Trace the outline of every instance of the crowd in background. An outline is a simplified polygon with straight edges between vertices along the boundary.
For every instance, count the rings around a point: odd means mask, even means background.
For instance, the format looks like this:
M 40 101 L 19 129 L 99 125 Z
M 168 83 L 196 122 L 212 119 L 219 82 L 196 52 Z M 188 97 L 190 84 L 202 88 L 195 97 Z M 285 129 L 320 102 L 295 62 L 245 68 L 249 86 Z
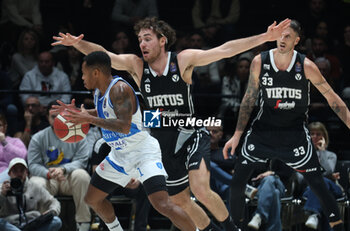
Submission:
M 169 1 L 145 0 L 80 0 L 76 1 L 62 0 L 41 1 L 37 0 L 1 0 L 0 37 L 0 91 L 0 112 L 5 116 L 0 118 L 0 172 L 2 181 L 7 180 L 8 165 L 11 160 L 7 156 L 24 158 L 36 162 L 30 156 L 30 151 L 44 144 L 32 141 L 35 134 L 46 129 L 51 124 L 47 109 L 55 99 L 59 99 L 67 103 L 75 97 L 77 105 L 84 104 L 86 108 L 93 107 L 92 95 L 87 93 L 81 78 L 81 67 L 83 56 L 73 47 L 51 46 L 52 37 L 60 32 L 68 32 L 74 35 L 84 34 L 86 40 L 100 44 L 115 54 L 132 53 L 140 55 L 137 38 L 133 31 L 133 24 L 142 18 L 154 16 L 166 21 L 177 30 L 177 41 L 170 50 L 178 52 L 186 48 L 209 49 L 232 39 L 244 37 L 263 32 L 274 20 L 279 21 L 287 17 L 297 19 L 301 24 L 303 33 L 300 42 L 296 48 L 314 62 L 335 91 L 350 107 L 350 1 L 332 0 L 261 1 L 253 0 L 244 1 L 234 0 L 173 0 Z M 250 64 L 254 56 L 265 50 L 275 47 L 275 43 L 266 43 L 240 55 L 194 69 L 192 88 L 196 113 L 199 117 L 217 117 L 223 120 L 221 144 L 234 132 L 241 100 L 244 94 L 249 75 Z M 338 159 L 350 160 L 349 132 L 328 106 L 323 97 L 311 86 L 310 95 L 309 122 L 319 121 L 326 125 L 329 135 L 329 144 L 328 149 L 338 154 Z M 78 169 L 87 169 L 87 160 L 92 152 L 94 141 L 99 138 L 99 132 L 92 129 L 89 142 L 85 145 L 87 156 L 78 158 L 77 162 L 82 161 L 78 167 L 65 169 L 69 175 Z M 52 149 L 48 158 L 41 172 L 36 172 L 29 162 L 29 170 L 40 177 L 45 177 L 48 171 L 56 174 L 54 170 L 48 170 L 51 162 L 61 154 Z M 137 91 L 137 87 L 128 73 L 118 70 L 113 70 L 115 74 L 123 76 Z M 77 223 L 85 223 L 89 222 L 85 217 L 90 216 L 89 211 L 83 211 L 81 217 L 76 216 Z M 55 192 L 48 190 L 53 195 L 58 194 L 58 187 Z M 84 180 L 88 183 L 89 177 L 86 173 Z M 41 91 L 41 94 L 34 94 L 30 91 Z M 81 202 L 76 202 L 76 206 L 81 207 Z M 60 179 L 60 172 L 54 178 Z M 6 145 L 14 146 L 10 150 Z M 88 185 L 83 185 L 81 191 Z

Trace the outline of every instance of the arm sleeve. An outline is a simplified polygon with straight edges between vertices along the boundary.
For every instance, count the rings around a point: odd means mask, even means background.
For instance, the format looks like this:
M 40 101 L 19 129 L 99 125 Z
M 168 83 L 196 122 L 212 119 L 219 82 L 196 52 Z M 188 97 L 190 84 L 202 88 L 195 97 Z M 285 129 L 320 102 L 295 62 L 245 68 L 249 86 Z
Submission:
M 7 143 L 4 147 L 4 153 L 6 153 L 5 157 L 9 163 L 13 158 L 17 157 L 25 159 L 27 156 L 27 149 L 23 142 L 18 138 L 13 138 L 12 140 Z

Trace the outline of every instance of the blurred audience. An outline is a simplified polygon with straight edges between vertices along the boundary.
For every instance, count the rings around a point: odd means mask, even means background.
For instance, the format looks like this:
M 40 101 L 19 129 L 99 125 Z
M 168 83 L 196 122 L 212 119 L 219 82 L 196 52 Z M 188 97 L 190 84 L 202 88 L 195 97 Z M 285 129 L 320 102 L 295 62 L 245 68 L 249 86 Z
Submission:
M 119 27 L 127 30 L 132 32 L 133 25 L 141 19 L 148 17 L 152 17 L 153 16 L 158 17 L 158 9 L 156 0 L 115 0 L 114 6 L 112 11 L 111 18 L 114 23 L 113 27 Z
M 37 33 L 32 29 L 26 29 L 21 32 L 17 44 L 17 51 L 12 57 L 10 76 L 13 84 L 12 89 L 18 89 L 20 83 L 25 73 L 31 70 L 37 64 L 37 60 L 39 52 L 39 39 Z
M 337 159 L 337 155 L 327 149 L 329 142 L 328 132 L 326 128 L 323 123 L 319 122 L 313 122 L 308 125 L 312 142 L 316 149 L 320 164 L 323 169 L 324 180 L 329 191 L 333 194 L 336 199 L 342 196 L 342 189 L 337 182 L 340 177 L 339 172 L 335 172 L 335 170 Z M 322 216 L 325 220 L 327 217 L 323 215 L 321 205 L 317 197 L 308 186 L 304 192 L 303 196 L 307 199 L 304 205 L 304 209 L 309 215 L 305 225 L 310 228 L 317 230 L 319 225 L 319 220 Z M 330 230 L 329 224 L 328 220 L 322 223 L 328 226 L 323 228 Z
M 334 118 L 334 113 L 328 105 L 328 104 L 325 98 L 314 85 L 310 85 L 310 98 L 309 113 L 310 121 L 320 121 L 325 122 L 331 118 L 333 116 Z M 328 59 L 324 57 L 319 57 L 314 60 L 314 62 L 319 69 L 321 73 L 323 76 L 333 89 L 336 89 L 335 84 L 335 80 L 330 78 L 331 66 L 331 65 Z
M 25 159 L 27 156 L 27 149 L 23 142 L 18 138 L 10 137 L 11 136 L 6 136 L 7 127 L 7 123 L 6 119 L 4 115 L 0 113 L 0 183 L 4 182 L 4 180 L 8 180 L 9 179 L 8 172 L 8 167 L 10 162 L 13 158 L 18 157 Z
M 219 67 L 219 62 L 214 62 L 204 66 L 195 67 L 193 71 L 193 89 L 195 110 L 199 117 L 206 118 L 215 114 L 217 114 L 218 107 L 218 103 L 221 99 L 217 96 L 220 94 L 221 90 L 220 91 L 221 81 Z M 211 49 L 207 46 L 202 32 L 198 31 L 195 31 L 190 34 L 189 39 L 189 47 L 193 49 Z M 212 94 L 218 94 L 215 96 Z
M 234 58 L 226 59 L 225 62 L 225 73 L 222 80 L 221 93 L 224 96 L 221 98 L 221 102 L 219 110 L 219 117 L 223 119 L 224 127 L 224 132 L 225 136 L 231 134 L 235 129 L 238 117 L 238 113 L 241 101 L 245 92 L 246 87 L 248 82 L 249 74 L 251 59 L 243 54 L 244 55 L 239 56 L 237 63 Z
M 210 185 L 213 190 L 222 198 L 228 210 L 230 210 L 229 202 L 230 192 L 230 183 L 232 178 L 232 174 L 234 166 L 235 158 L 225 159 L 223 157 L 222 150 L 223 126 L 208 126 L 207 129 L 210 133 L 211 138 L 210 139 L 210 147 L 211 151 L 210 160 Z
M 88 231 L 90 227 L 91 215 L 89 207 L 84 201 L 84 197 L 90 181 L 90 176 L 86 170 L 89 156 L 89 152 L 86 138 L 76 143 L 66 143 L 60 140 L 55 134 L 53 128 L 54 120 L 58 114 L 50 113 L 51 106 L 58 103 L 54 101 L 49 104 L 47 111 L 47 115 L 50 126 L 34 134 L 29 144 L 28 151 L 28 159 L 29 169 L 32 175 L 31 180 L 47 190 L 53 195 L 72 195 L 76 211 L 75 218 L 77 225 L 77 229 L 80 231 Z
M 9 162 L 9 167 L 8 174 L 11 179 L 10 181 L 6 181 L 1 184 L 0 203 L 0 217 L 7 222 L 0 222 L 0 229 L 8 231 L 33 230 L 44 231 L 50 230 L 51 231 L 57 231 L 61 228 L 62 222 L 58 216 L 60 212 L 61 206 L 57 199 L 52 196 L 44 187 L 41 187 L 30 180 L 28 180 L 28 167 L 26 162 L 24 159 L 16 157 Z M 30 228 L 25 228 L 32 221 L 44 214 L 49 215 L 45 223 L 38 223 Z
M 30 140 L 32 136 L 33 135 L 39 131 L 49 126 L 49 122 L 48 121 L 45 113 L 46 113 L 37 96 L 29 96 L 26 100 L 24 104 L 24 123 L 25 124 L 21 123 L 20 124 L 23 128 L 15 134 L 15 137 L 19 137 L 24 143 L 27 147 L 28 147 Z
M 71 92 L 71 86 L 67 74 L 61 71 L 54 66 L 54 60 L 52 55 L 49 51 L 44 51 L 39 54 L 38 63 L 33 69 L 26 73 L 20 85 L 19 89 L 23 91 L 41 91 L 45 93 L 39 95 L 39 99 L 41 104 L 45 107 L 52 101 L 58 99 L 65 103 L 69 103 L 71 98 L 70 94 L 47 94 L 52 91 L 67 92 Z M 27 93 L 21 95 L 22 103 L 24 104 L 27 98 L 33 94 Z
M 220 43 L 233 39 L 237 35 L 237 31 L 236 24 L 239 18 L 240 14 L 240 0 L 195 0 L 192 10 L 192 17 L 193 27 L 196 29 L 201 29 L 208 37 L 212 37 L 209 34 L 215 31 L 215 34 L 222 33 L 222 35 Z
M 25 28 L 31 28 L 35 30 L 40 33 L 42 33 L 42 21 L 40 7 L 40 0 L 29 0 L 25 1 L 17 0 L 2 0 L 1 7 L 2 5 L 0 24 L 0 30 L 7 33 L 1 33 L 0 36 L 2 41 L 6 41 L 10 43 L 15 47 L 15 42 L 16 42 L 21 31 Z
M 339 89 L 338 84 L 340 80 L 340 78 L 342 74 L 342 69 L 341 64 L 337 56 L 328 52 L 327 50 L 327 46 L 325 41 L 324 38 L 315 36 L 317 37 L 312 37 L 312 48 L 311 52 L 306 56 L 311 60 L 315 62 L 316 58 L 323 57 L 328 59 L 329 60 L 331 69 L 329 75 L 330 80 L 335 84 L 335 89 L 333 90 L 338 91 Z
M 6 114 L 5 115 L 8 122 L 8 127 L 7 131 L 9 135 L 13 136 L 18 129 L 18 108 L 15 103 L 14 96 L 13 94 L 5 92 L 1 93 L 0 94 L 0 113 Z M 0 91 L 3 90 L 7 91 L 12 89 L 12 83 L 8 74 L 4 71 L 0 70 Z
M 289 185 L 293 175 L 293 170 L 281 161 L 276 159 L 271 161 L 268 168 L 264 172 L 259 174 L 255 177 L 251 179 L 257 187 L 257 191 L 251 193 L 250 198 L 253 199 L 256 197 L 257 201 L 257 208 L 252 218 L 248 224 L 248 227 L 258 230 L 264 223 L 265 230 L 268 231 L 282 230 L 281 213 L 281 198 L 285 196 L 287 186 Z M 289 191 L 288 193 L 293 193 Z

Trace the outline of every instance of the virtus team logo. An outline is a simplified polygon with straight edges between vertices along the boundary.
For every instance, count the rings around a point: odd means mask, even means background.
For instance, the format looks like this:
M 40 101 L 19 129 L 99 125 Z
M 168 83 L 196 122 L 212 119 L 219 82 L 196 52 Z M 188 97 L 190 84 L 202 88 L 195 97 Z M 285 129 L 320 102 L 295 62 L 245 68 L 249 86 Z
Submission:
M 146 110 L 143 112 L 144 122 L 143 121 L 144 127 L 150 128 L 173 127 L 193 127 L 198 126 L 196 127 L 207 126 L 221 126 L 222 122 L 221 119 L 218 119 L 214 117 L 210 117 L 205 119 L 188 116 L 181 115 L 176 112 L 172 112 L 162 111 L 158 109 L 156 110 Z

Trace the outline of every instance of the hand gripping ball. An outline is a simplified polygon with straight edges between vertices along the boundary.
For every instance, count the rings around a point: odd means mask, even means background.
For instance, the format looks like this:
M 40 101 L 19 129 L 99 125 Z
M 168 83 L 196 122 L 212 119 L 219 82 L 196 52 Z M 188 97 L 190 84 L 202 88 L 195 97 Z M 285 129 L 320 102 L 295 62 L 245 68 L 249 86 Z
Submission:
M 72 125 L 74 124 L 65 122 L 69 119 L 65 118 L 70 114 L 67 110 L 63 111 L 57 115 L 54 121 L 54 131 L 57 137 L 61 140 L 68 143 L 73 143 L 78 142 L 85 138 L 89 130 L 89 124 L 81 124 L 73 126 Z

